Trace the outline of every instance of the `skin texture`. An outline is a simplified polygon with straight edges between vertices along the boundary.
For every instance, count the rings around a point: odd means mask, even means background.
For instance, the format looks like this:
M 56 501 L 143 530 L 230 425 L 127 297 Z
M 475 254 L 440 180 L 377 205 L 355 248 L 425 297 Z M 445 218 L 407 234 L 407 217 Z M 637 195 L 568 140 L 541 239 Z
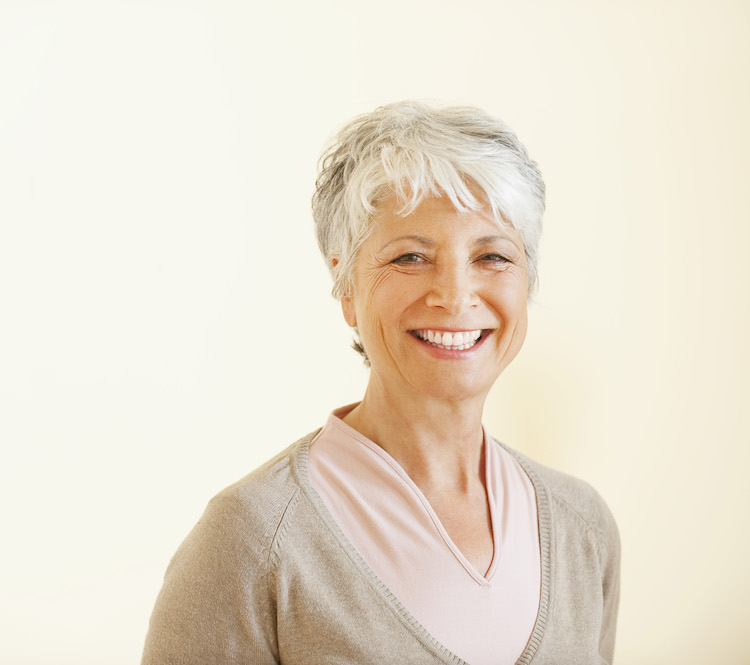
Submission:
M 488 208 L 460 213 L 446 197 L 429 197 L 410 216 L 399 215 L 399 202 L 393 198 L 381 208 L 372 232 L 359 251 L 355 266 L 355 292 L 342 297 L 342 311 L 349 326 L 356 326 L 371 363 L 371 374 L 364 399 L 343 419 L 392 455 L 421 489 L 457 546 L 482 574 L 489 568 L 493 556 L 492 533 L 483 474 L 481 417 L 485 398 L 498 376 L 519 351 L 526 335 L 528 275 L 521 235 L 506 224 L 498 224 Z M 445 350 L 418 339 L 413 331 L 426 329 L 441 331 L 484 331 L 476 346 L 464 351 Z

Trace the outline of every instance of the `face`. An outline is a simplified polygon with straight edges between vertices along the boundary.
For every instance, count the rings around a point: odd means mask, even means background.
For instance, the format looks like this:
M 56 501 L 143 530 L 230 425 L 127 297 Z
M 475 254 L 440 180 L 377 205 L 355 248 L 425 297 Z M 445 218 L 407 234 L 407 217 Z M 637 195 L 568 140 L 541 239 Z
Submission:
M 519 351 L 526 333 L 528 276 L 524 248 L 519 232 L 496 222 L 489 209 L 460 213 L 446 197 L 426 198 L 412 214 L 402 217 L 394 200 L 385 205 L 375 221 L 373 232 L 361 247 L 354 269 L 355 292 L 342 299 L 342 310 L 349 326 L 356 326 L 371 363 L 371 385 L 374 380 L 391 393 L 429 396 L 444 400 L 483 399 L 498 376 Z

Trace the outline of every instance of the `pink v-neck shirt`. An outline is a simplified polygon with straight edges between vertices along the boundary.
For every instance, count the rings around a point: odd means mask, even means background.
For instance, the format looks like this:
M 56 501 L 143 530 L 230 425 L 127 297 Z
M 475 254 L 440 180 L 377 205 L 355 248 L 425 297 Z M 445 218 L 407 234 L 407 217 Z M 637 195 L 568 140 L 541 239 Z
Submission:
M 309 447 L 309 473 L 311 482 L 340 528 L 362 558 L 416 620 L 440 643 L 472 665 L 503 665 L 515 663 L 524 650 L 533 629 L 539 608 L 541 577 L 540 546 L 535 492 L 531 481 L 514 457 L 484 433 L 486 484 L 492 525 L 494 553 L 490 569 L 482 576 L 453 543 L 427 499 L 394 458 L 339 418 L 352 407 L 335 410 Z

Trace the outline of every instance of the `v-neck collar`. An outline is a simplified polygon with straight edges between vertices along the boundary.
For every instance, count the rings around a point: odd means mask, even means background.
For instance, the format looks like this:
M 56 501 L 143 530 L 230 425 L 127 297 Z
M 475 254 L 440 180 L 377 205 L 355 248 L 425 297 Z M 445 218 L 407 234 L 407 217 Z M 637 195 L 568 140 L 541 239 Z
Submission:
M 494 493 L 490 476 L 490 456 L 493 451 L 487 451 L 482 457 L 484 464 L 483 472 L 487 489 L 492 531 L 493 551 L 492 559 L 486 573 L 482 574 L 469 560 L 450 536 L 436 512 L 422 491 L 394 457 L 377 444 L 349 425 L 334 412 L 330 415 L 326 426 L 340 429 L 349 438 L 364 446 L 370 453 L 378 456 L 384 461 L 401 483 L 407 486 L 437 531 L 446 547 L 472 580 L 481 586 L 490 585 L 502 554 L 502 544 L 500 540 L 494 503 Z M 482 446 L 488 447 L 488 435 L 483 426 L 483 437 Z
M 315 489 L 310 480 L 308 466 L 309 446 L 321 429 L 302 439 L 292 459 L 299 484 L 321 519 L 367 581 L 377 590 L 384 600 L 415 632 L 423 640 L 445 654 L 445 663 L 452 665 L 470 665 L 445 647 L 424 628 L 374 572 L 347 538 Z M 485 445 L 492 444 L 500 446 L 514 457 L 531 480 L 536 496 L 541 568 L 540 601 L 535 624 L 528 642 L 516 665 L 529 665 L 540 645 L 546 629 L 551 599 L 551 564 L 552 548 L 550 498 L 548 489 L 524 456 L 509 448 L 485 433 Z M 489 573 L 496 564 L 494 554 Z M 493 539 L 496 524 L 493 520 Z

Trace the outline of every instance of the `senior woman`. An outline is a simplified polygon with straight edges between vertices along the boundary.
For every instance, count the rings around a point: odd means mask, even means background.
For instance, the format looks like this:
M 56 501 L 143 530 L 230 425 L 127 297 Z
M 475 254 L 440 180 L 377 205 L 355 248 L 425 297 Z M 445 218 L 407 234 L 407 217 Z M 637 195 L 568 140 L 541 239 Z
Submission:
M 334 279 L 334 291 L 371 373 L 363 400 L 333 411 L 323 426 L 214 498 L 171 562 L 151 620 L 143 664 L 263 664 L 384 663 L 501 665 L 532 662 L 536 665 L 598 664 L 612 662 L 619 587 L 619 541 L 614 520 L 598 494 L 587 484 L 544 467 L 492 439 L 482 426 L 482 409 L 491 386 L 522 346 L 527 326 L 527 298 L 536 281 L 536 254 L 544 205 L 544 187 L 539 171 L 514 134 L 500 121 L 473 107 L 437 108 L 413 101 L 386 106 L 352 121 L 338 134 L 322 160 L 313 206 L 319 244 Z

